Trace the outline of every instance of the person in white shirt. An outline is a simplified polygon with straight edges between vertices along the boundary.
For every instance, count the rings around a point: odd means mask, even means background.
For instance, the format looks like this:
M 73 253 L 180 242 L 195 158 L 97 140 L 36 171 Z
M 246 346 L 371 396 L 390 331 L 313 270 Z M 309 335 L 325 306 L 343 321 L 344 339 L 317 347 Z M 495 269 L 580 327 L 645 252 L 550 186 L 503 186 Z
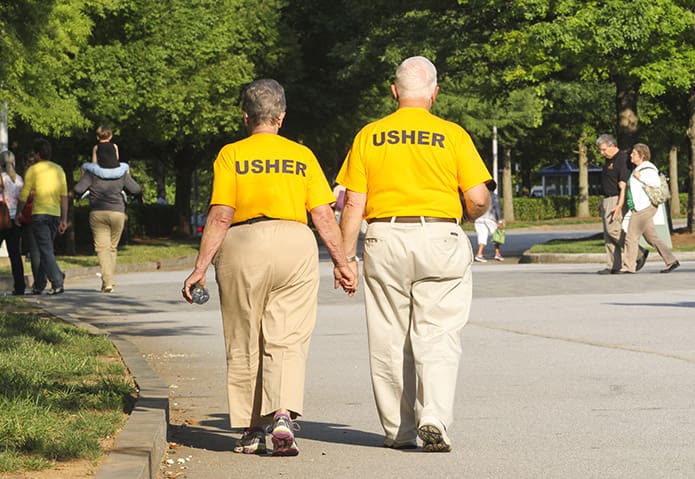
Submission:
M 658 170 L 654 164 L 650 162 L 650 151 L 647 145 L 640 143 L 634 145 L 630 158 L 635 167 L 628 181 L 627 204 L 632 213 L 629 221 L 625 244 L 625 253 L 623 257 L 623 264 L 619 273 L 635 273 L 639 246 L 639 240 L 642 235 L 649 244 L 655 248 L 667 266 L 660 273 L 669 273 L 681 265 L 669 248 L 659 237 L 654 226 L 653 218 L 658 208 L 652 204 L 644 189 L 644 185 L 657 187 L 661 184 Z

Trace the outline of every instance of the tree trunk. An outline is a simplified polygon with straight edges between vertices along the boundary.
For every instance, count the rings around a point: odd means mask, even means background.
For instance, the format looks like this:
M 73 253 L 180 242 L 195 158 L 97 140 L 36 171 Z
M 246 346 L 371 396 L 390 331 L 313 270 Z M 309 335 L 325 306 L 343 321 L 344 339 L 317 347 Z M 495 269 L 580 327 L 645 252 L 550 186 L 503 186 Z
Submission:
M 514 221 L 513 197 L 512 178 L 512 171 L 511 148 L 504 148 L 503 173 L 503 214 L 505 222 L 510 222 Z
M 637 104 L 639 89 L 639 85 L 625 77 L 620 76 L 616 78 L 616 99 L 617 129 L 618 141 L 620 149 L 629 151 L 636 142 L 638 126 Z
M 687 135 L 690 141 L 690 154 L 689 181 L 688 203 L 687 216 L 687 231 L 691 233 L 693 232 L 693 227 L 695 199 L 695 87 L 692 87 L 690 93 L 688 102 L 689 126 L 687 131 Z
M 194 152 L 191 147 L 185 146 L 180 150 L 175 153 L 174 161 L 176 182 L 175 205 L 176 209 L 179 213 L 178 220 L 178 226 L 175 230 L 176 234 L 183 236 L 189 236 L 192 234 L 191 229 L 191 205 L 192 179 L 193 166 L 195 163 L 193 157 Z
M 672 145 L 669 152 L 669 166 L 670 188 L 671 197 L 670 204 L 670 209 L 671 215 L 680 215 L 681 213 L 679 197 L 678 180 L 678 146 Z
M 578 140 L 579 167 L 578 188 L 579 186 L 577 216 L 582 218 L 590 216 L 589 205 L 589 183 L 588 166 L 589 162 L 586 141 L 586 134 L 583 133 Z

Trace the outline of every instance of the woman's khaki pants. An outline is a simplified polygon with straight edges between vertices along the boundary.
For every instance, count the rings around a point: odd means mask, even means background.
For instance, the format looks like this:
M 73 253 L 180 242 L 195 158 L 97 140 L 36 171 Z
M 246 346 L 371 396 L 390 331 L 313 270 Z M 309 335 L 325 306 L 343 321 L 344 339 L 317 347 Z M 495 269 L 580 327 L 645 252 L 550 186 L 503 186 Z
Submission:
M 124 227 L 126 216 L 124 212 L 97 210 L 90 212 L 89 221 L 93 236 L 94 246 L 101 268 L 102 282 L 102 288 L 111 287 L 115 286 L 115 273 L 117 257 L 117 250 Z
M 232 427 L 262 426 L 268 422 L 268 416 L 281 408 L 290 410 L 293 417 L 302 414 L 303 406 L 306 361 L 311 337 L 316 320 L 319 279 L 317 242 L 311 230 L 304 224 L 292 221 L 272 220 L 230 228 L 215 258 L 214 262 L 220 297 L 227 359 L 227 381 L 230 421 Z

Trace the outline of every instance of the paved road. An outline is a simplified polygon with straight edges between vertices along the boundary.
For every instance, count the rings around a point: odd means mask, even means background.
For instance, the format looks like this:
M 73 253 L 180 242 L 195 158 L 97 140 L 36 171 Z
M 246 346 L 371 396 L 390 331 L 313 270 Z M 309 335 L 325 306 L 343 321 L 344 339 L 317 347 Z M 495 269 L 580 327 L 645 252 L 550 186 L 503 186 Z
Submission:
M 216 479 L 244 477 L 325 478 L 381 477 L 390 478 L 452 477 L 477 479 L 490 478 L 692 478 L 695 473 L 695 399 L 692 383 L 695 372 L 695 288 L 695 262 L 683 261 L 680 269 L 669 275 L 657 274 L 661 264 L 649 263 L 639 275 L 597 276 L 598 264 L 525 265 L 506 263 L 474 264 L 474 300 L 470 322 L 464 330 L 464 352 L 458 385 L 456 420 L 450 432 L 455 451 L 447 455 L 384 449 L 369 382 L 365 322 L 361 295 L 350 300 L 330 287 L 330 266 L 323 262 L 318 324 L 313 339 L 308 366 L 305 413 L 298 436 L 299 458 L 250 457 L 229 453 L 237 433 L 228 432 L 223 345 L 216 291 L 205 306 L 188 305 L 180 299 L 179 290 L 187 271 L 130 274 L 119 276 L 115 295 L 98 295 L 96 279 L 74 280 L 61 298 L 41 298 L 50 309 L 67 311 L 84 321 L 129 339 L 170 389 L 170 440 L 180 443 L 171 457 L 186 464 L 161 467 L 170 477 Z

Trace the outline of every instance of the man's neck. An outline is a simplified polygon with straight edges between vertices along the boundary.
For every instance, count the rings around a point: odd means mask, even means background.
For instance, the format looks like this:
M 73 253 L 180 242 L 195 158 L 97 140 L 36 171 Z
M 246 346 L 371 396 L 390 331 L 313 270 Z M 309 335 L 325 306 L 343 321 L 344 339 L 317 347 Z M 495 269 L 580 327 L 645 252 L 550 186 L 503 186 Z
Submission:
M 425 109 L 429 111 L 432 103 L 430 99 L 418 98 L 404 98 L 406 99 L 399 98 L 398 105 L 399 108 L 421 108 Z

